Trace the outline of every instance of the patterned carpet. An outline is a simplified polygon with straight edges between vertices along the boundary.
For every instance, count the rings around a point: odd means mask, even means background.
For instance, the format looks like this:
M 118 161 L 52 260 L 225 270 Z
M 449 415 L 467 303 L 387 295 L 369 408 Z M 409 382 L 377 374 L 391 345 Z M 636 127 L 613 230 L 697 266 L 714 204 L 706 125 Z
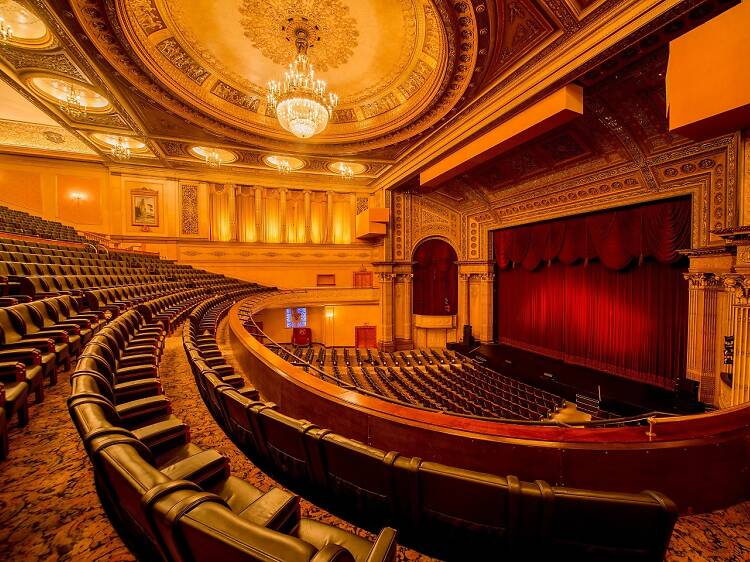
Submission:
M 65 401 L 69 392 L 66 376 L 62 376 L 57 386 L 50 389 L 44 402 L 31 408 L 31 422 L 25 429 L 11 429 L 11 453 L 9 459 L 0 464 L 0 560 L 25 561 L 89 560 L 128 561 L 135 560 L 108 521 L 94 489 L 92 470 L 67 412 Z M 196 391 L 178 335 L 168 338 L 161 371 L 166 394 L 172 399 L 175 414 L 190 425 L 193 441 L 201 447 L 218 449 L 230 459 L 234 475 L 249 481 L 264 491 L 278 484 L 253 465 L 224 434 L 208 413 Z M 667 559 L 671 561 L 730 561 L 750 560 L 750 501 L 725 511 L 681 518 L 678 522 Z M 365 537 L 369 534 L 306 501 L 302 501 L 303 515 L 343 527 Z M 411 550 L 400 547 L 398 560 L 427 561 L 432 559 Z

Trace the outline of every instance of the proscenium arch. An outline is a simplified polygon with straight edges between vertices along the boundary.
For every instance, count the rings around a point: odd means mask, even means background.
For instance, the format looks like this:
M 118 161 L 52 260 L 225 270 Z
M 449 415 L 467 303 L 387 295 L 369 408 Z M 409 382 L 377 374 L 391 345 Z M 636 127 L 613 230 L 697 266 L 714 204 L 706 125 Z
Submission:
M 413 267 L 413 313 L 421 315 L 453 315 L 457 314 L 458 298 L 458 255 L 456 250 L 450 242 L 442 237 L 430 237 L 422 240 L 416 245 L 412 255 Z

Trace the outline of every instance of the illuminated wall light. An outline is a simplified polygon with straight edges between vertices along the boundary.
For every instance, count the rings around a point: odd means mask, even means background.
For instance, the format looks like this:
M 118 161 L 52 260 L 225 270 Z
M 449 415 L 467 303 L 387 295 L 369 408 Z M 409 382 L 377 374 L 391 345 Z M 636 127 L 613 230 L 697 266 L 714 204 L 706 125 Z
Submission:
M 70 199 L 76 202 L 76 203 L 80 203 L 81 201 L 85 201 L 87 198 L 86 194 L 81 192 L 71 192 L 70 195 Z
M 325 317 L 328 319 L 333 319 L 334 317 L 334 309 L 332 308 L 327 308 L 325 312 Z

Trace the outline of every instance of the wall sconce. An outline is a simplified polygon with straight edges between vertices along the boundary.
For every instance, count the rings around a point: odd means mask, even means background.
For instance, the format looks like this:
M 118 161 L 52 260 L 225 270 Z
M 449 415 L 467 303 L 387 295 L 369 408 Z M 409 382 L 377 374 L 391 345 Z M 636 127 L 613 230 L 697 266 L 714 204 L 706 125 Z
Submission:
M 325 315 L 327 319 L 332 319 L 334 316 L 334 310 L 331 308 L 330 308 L 325 311 Z
M 79 203 L 87 198 L 85 194 L 80 192 L 72 192 L 70 195 L 70 199 L 76 202 L 77 203 Z

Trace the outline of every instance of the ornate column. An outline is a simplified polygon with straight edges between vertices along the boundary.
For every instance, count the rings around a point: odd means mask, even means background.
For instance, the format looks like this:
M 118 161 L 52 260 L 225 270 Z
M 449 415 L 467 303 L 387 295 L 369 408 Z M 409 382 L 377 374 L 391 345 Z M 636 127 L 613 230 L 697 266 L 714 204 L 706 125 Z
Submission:
M 263 222 L 263 188 L 256 186 L 254 190 L 255 200 L 254 210 L 255 214 L 256 241 L 261 242 L 265 241 Z
M 333 243 L 333 191 L 326 191 L 326 224 L 325 243 L 329 244 Z
M 413 318 L 412 299 L 413 283 L 412 262 L 394 263 L 394 271 L 395 275 L 394 282 L 394 345 L 397 350 L 409 349 L 413 348 Z
M 395 347 L 393 327 L 394 325 L 394 283 L 396 275 L 393 271 L 393 264 L 389 262 L 377 262 L 372 264 L 376 269 L 379 279 L 381 292 L 380 301 L 380 305 L 381 329 L 378 335 L 378 348 L 385 351 L 394 351 Z
M 731 313 L 733 324 L 734 346 L 734 354 L 730 400 L 728 406 L 733 406 L 750 401 L 750 277 L 740 274 L 729 274 L 723 276 L 724 284 L 735 295 Z
M 463 337 L 463 327 L 466 325 L 471 325 L 471 303 L 469 285 L 473 274 L 463 272 L 459 272 L 458 277 L 458 306 L 456 323 L 457 335 L 457 340 L 462 341 Z M 459 271 L 462 269 L 459 263 Z
M 303 194 L 304 200 L 304 242 L 309 244 L 311 241 L 311 217 L 312 219 L 311 210 L 311 190 L 305 190 Z
M 689 288 L 688 313 L 687 378 L 698 382 L 700 386 L 699 397 L 703 402 L 710 404 L 716 404 L 717 379 L 721 373 L 716 371 L 717 344 L 719 337 L 717 330 L 719 299 L 720 294 L 723 290 L 723 283 L 713 273 L 685 273 Z
M 463 325 L 468 324 L 472 326 L 472 336 L 481 343 L 489 343 L 493 342 L 494 310 L 494 277 L 495 261 L 458 261 L 459 271 L 459 306 L 457 322 L 458 336 L 460 340 L 463 335 Z
M 287 242 L 287 228 L 286 224 L 287 220 L 287 192 L 286 188 L 281 188 L 279 195 L 279 225 L 280 233 L 279 240 L 281 244 Z
M 492 270 L 478 275 L 479 295 L 479 313 L 477 337 L 481 343 L 493 343 L 493 331 L 495 311 L 494 302 L 494 284 L 495 274 Z

